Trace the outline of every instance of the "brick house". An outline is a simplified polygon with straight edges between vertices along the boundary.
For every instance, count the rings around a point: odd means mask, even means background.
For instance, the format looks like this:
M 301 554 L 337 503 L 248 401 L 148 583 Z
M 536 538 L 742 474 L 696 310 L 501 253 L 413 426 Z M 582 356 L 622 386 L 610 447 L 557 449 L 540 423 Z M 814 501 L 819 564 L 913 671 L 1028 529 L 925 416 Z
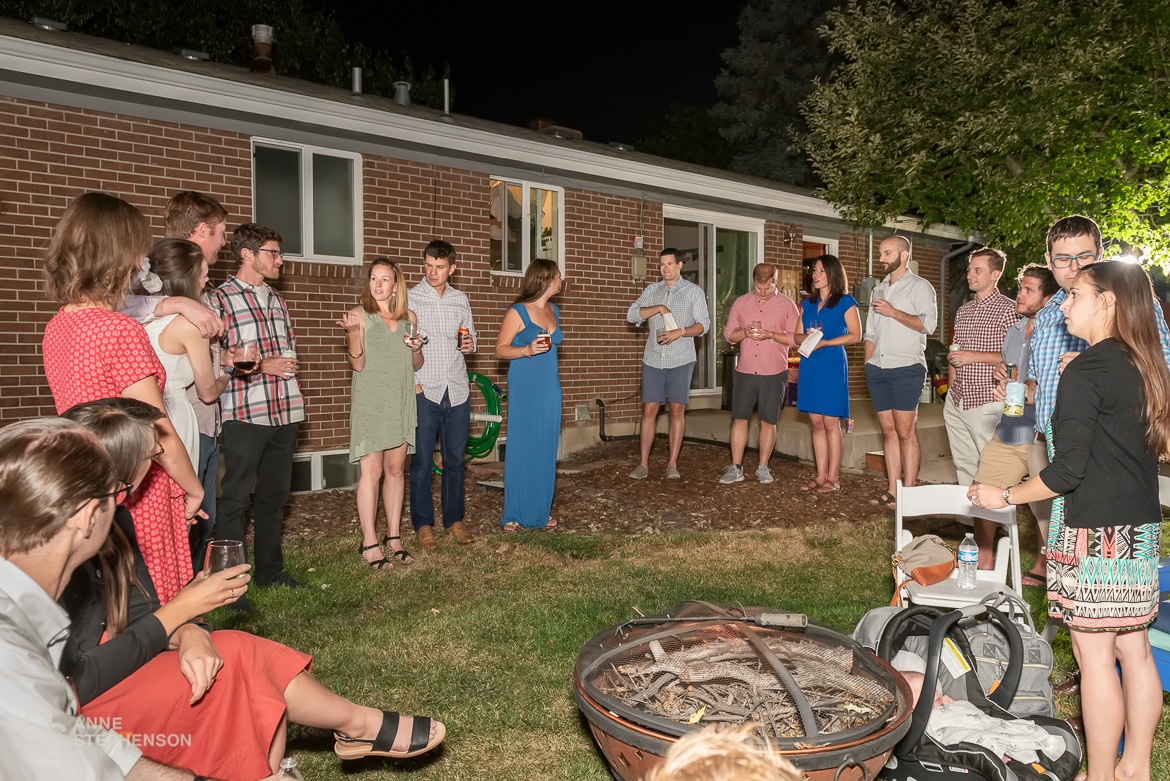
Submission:
M 568 453 L 597 441 L 596 398 L 605 402 L 607 433 L 632 433 L 639 414 L 640 360 L 646 333 L 625 323 L 626 308 L 656 275 L 657 252 L 673 245 L 691 254 L 685 272 L 707 291 L 715 325 L 701 342 L 692 407 L 719 407 L 722 378 L 722 319 L 733 297 L 750 289 L 750 268 L 766 259 L 798 279 L 803 258 L 829 251 L 840 255 L 853 283 L 866 275 L 871 236 L 844 223 L 831 206 L 803 189 L 672 161 L 598 143 L 493 123 L 285 78 L 256 76 L 243 69 L 71 33 L 45 32 L 23 22 L 0 20 L 0 266 L 0 424 L 54 412 L 38 349 L 43 328 L 56 307 L 43 296 L 39 261 L 53 226 L 70 199 L 88 190 L 105 190 L 137 205 L 161 236 L 163 207 L 176 190 L 193 189 L 213 195 L 229 210 L 229 227 L 254 218 L 282 230 L 288 255 L 280 288 L 287 298 L 298 340 L 308 415 L 297 447 L 313 486 L 335 483 L 348 446 L 348 375 L 341 332 L 333 324 L 343 309 L 356 303 L 363 280 L 362 261 L 384 255 L 403 262 L 409 284 L 421 281 L 421 249 L 434 237 L 454 243 L 461 259 L 452 282 L 470 296 L 481 344 L 468 365 L 503 385 L 508 367 L 492 357 L 495 333 L 530 256 L 557 259 L 569 284 L 559 298 L 566 341 L 560 356 L 564 391 L 563 448 Z M 894 227 L 914 236 L 918 272 L 939 286 L 940 260 L 963 237 L 944 226 L 922 232 L 909 219 Z M 218 281 L 234 267 L 226 251 L 212 274 Z M 865 396 L 864 375 L 851 372 L 851 394 Z M 852 348 L 851 365 L 860 367 L 860 347 Z

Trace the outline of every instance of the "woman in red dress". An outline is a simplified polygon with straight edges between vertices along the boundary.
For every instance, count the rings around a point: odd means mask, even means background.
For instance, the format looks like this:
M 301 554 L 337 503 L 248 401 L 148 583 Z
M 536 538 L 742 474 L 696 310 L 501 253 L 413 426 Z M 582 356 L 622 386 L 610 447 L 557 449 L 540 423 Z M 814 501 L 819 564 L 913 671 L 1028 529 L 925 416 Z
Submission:
M 42 345 L 44 370 L 59 413 L 84 401 L 117 396 L 135 398 L 163 410 L 162 392 L 166 376 L 143 327 L 117 311 L 151 244 L 149 228 L 145 218 L 131 204 L 104 193 L 86 193 L 71 203 L 56 227 L 45 258 L 46 290 L 48 297 L 63 305 L 46 327 Z M 128 503 L 143 556 L 162 603 L 169 601 L 192 577 L 188 524 L 197 514 L 203 498 L 203 487 L 171 422 L 165 416 L 156 423 L 161 447 L 139 493 Z
M 61 656 L 61 669 L 73 681 L 83 716 L 131 736 L 149 759 L 226 781 L 251 781 L 275 773 L 286 750 L 286 722 L 335 731 L 335 753 L 343 759 L 377 757 L 408 758 L 434 749 L 445 739 L 445 726 L 429 718 L 404 716 L 354 704 L 325 687 L 308 672 L 312 657 L 280 644 L 240 631 L 211 631 L 195 617 L 233 602 L 249 588 L 248 564 L 199 575 L 163 607 L 154 599 L 149 576 L 135 555 L 134 526 L 123 507 L 117 508 L 111 533 L 97 556 L 78 567 L 59 599 L 70 616 L 70 634 Z M 89 429 L 101 443 L 131 493 L 145 474 L 157 441 L 150 424 L 162 415 L 156 408 L 128 399 L 103 399 L 74 407 L 64 415 Z

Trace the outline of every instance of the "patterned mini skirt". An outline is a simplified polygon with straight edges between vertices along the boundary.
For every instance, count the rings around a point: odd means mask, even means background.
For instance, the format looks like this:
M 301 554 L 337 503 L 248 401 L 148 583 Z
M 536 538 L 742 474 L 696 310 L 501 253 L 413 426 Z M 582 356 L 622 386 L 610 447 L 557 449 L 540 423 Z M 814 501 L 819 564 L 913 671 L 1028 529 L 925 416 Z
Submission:
M 1087 528 L 1066 527 L 1063 522 L 1063 496 L 1053 500 L 1047 555 L 1048 614 L 1062 620 L 1069 628 L 1084 631 L 1126 631 L 1146 628 L 1156 618 L 1159 593 L 1158 568 L 1161 532 L 1161 523 Z

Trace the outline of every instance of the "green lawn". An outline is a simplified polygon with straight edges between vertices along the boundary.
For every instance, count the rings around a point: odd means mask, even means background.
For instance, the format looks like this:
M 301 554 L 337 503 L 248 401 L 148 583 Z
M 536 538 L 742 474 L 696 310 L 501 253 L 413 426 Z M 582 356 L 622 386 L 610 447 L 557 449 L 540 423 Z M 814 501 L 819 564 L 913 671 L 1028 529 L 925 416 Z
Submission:
M 640 613 L 658 613 L 680 602 L 697 599 L 805 612 L 815 620 L 848 633 L 868 608 L 888 604 L 892 586 L 889 568 L 890 521 L 859 524 L 837 523 L 764 533 L 696 533 L 644 536 L 558 534 L 490 535 L 467 547 L 442 542 L 412 565 L 381 574 L 360 565 L 352 539 L 286 544 L 289 570 L 314 586 L 311 591 L 279 589 L 251 592 L 258 610 L 250 617 L 214 615 L 216 626 L 249 630 L 314 654 L 314 673 L 330 687 L 363 704 L 435 716 L 448 724 L 446 746 L 431 757 L 408 762 L 373 760 L 342 765 L 332 754 L 332 738 L 320 731 L 293 729 L 290 747 L 308 779 L 412 777 L 440 781 L 495 779 L 607 779 L 611 777 L 573 701 L 572 672 L 580 646 L 594 633 Z M 1164 717 L 1155 749 L 1154 777 L 1170 777 L 1170 717 Z M 1072 665 L 1066 635 L 1056 642 L 1058 670 Z M 1027 589 L 1035 607 L 1041 590 Z

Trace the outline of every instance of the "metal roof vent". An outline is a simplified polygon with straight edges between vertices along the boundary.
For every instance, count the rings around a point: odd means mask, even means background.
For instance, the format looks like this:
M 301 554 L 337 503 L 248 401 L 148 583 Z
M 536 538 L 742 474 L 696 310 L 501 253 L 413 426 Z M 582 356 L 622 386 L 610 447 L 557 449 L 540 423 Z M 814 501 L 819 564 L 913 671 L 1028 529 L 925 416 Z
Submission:
M 178 47 L 171 50 L 173 53 L 185 59 L 195 61 L 206 61 L 210 60 L 210 54 L 197 50 Z
M 626 151 L 630 152 L 635 151 L 634 145 L 623 142 L 612 141 L 607 144 L 613 148 L 620 151 Z
M 411 106 L 410 94 L 411 84 L 406 81 L 396 81 L 394 84 L 395 91 L 394 96 L 394 102 L 399 105 L 404 106 Z
M 67 24 L 54 20 L 34 16 L 29 20 L 32 25 L 44 30 L 54 32 L 67 32 L 68 28 Z

